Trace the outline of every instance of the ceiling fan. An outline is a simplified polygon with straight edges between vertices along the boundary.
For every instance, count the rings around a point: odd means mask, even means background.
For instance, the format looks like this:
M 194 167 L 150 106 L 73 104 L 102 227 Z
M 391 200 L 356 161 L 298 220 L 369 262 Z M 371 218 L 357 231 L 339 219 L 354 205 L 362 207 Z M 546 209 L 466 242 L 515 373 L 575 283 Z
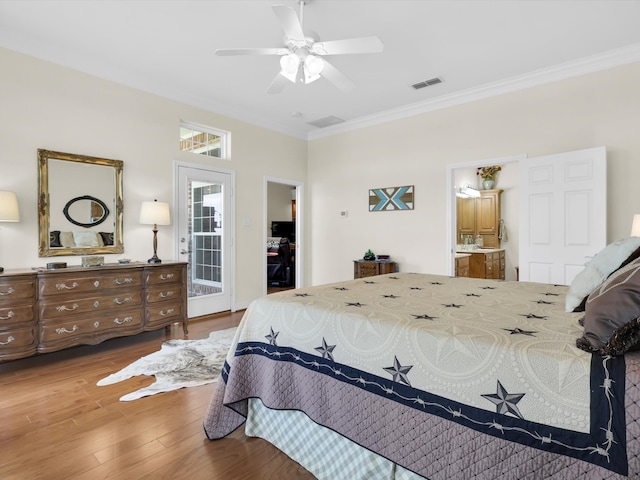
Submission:
M 311 0 L 300 0 L 300 19 L 293 9 L 282 5 L 272 5 L 273 10 L 280 22 L 285 33 L 285 46 L 273 48 L 251 48 L 219 49 L 215 50 L 215 54 L 220 56 L 241 55 L 276 55 L 281 57 L 280 62 L 281 69 L 266 91 L 273 94 L 281 92 L 288 81 L 308 84 L 323 76 L 338 88 L 344 91 L 348 91 L 356 87 L 354 83 L 326 60 L 324 56 L 345 54 L 378 53 L 383 51 L 383 44 L 378 37 L 367 37 L 321 42 L 305 36 L 302 27 L 304 5 Z

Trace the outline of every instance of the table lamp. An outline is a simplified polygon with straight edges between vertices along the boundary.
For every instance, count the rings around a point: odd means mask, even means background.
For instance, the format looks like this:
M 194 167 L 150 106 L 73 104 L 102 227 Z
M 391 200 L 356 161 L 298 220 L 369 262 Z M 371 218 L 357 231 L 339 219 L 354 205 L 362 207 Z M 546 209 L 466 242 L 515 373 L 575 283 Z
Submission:
M 157 253 L 157 239 L 158 225 L 170 225 L 170 213 L 168 203 L 155 201 L 146 201 L 142 203 L 139 220 L 139 224 L 153 225 L 153 246 L 154 254 L 148 261 L 148 263 L 161 263 L 161 259 L 158 258 Z
M 19 214 L 18 204 L 16 195 L 14 192 L 6 191 L 0 191 L 0 222 L 19 222 L 20 219 Z M 4 267 L 0 267 L 0 272 L 4 271 Z
M 633 237 L 639 237 L 640 235 L 640 214 L 635 214 L 633 218 L 632 226 L 630 236 Z

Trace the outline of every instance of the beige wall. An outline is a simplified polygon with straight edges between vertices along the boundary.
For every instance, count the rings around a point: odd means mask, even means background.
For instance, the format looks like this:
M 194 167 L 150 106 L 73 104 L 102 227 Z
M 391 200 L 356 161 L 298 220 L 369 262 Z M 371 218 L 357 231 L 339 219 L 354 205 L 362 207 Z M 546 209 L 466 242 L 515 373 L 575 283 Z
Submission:
M 145 261 L 152 252 L 152 233 L 149 227 L 137 224 L 141 201 L 156 199 L 173 204 L 174 161 L 199 163 L 236 171 L 236 305 L 244 306 L 251 300 L 262 295 L 264 252 L 264 177 L 268 175 L 306 182 L 306 142 L 200 109 L 145 93 L 0 48 L 0 190 L 17 191 L 22 222 L 0 224 L 0 264 L 6 268 L 45 266 L 47 259 L 38 257 L 37 190 L 37 149 L 41 148 L 120 160 L 124 160 L 124 255 L 107 256 L 106 261 L 114 261 L 120 257 Z M 178 151 L 179 120 L 206 125 L 232 132 L 232 160 L 226 161 Z M 158 254 L 161 259 L 172 259 L 174 250 L 173 227 L 159 227 Z M 71 264 L 80 264 L 80 257 L 56 257 Z
M 352 259 L 360 258 L 367 249 L 391 255 L 403 271 L 442 274 L 448 273 L 447 252 L 447 196 L 449 192 L 446 178 L 448 166 L 488 159 L 524 154 L 531 157 L 604 145 L 608 152 L 608 241 L 628 235 L 633 214 L 640 212 L 640 192 L 636 186 L 640 174 L 640 63 L 628 65 L 382 124 L 309 142 L 308 171 L 312 227 L 308 245 L 313 252 L 311 264 L 311 284 L 318 284 L 352 278 Z M 369 213 L 367 205 L 367 193 L 369 188 L 415 184 L 415 209 L 411 211 Z M 517 181 L 514 185 L 503 174 L 498 181 L 499 188 L 505 188 L 504 207 L 509 218 L 510 242 L 517 242 Z M 506 271 L 512 271 L 517 259 L 511 258 Z M 349 210 L 348 218 L 339 217 L 341 210 Z

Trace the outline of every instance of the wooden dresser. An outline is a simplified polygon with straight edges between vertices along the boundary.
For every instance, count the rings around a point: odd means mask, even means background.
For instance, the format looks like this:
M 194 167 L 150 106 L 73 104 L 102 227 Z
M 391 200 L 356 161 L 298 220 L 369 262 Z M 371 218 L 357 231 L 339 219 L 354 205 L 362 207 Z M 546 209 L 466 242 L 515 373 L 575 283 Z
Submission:
M 394 273 L 396 269 L 396 265 L 395 262 L 388 261 L 368 260 L 354 260 L 354 279 L 380 275 L 390 273 Z
M 116 264 L 97 267 L 78 267 L 32 272 L 14 273 L 10 272 L 0 275 L 0 361 L 24 357 L 37 353 L 45 353 L 83 344 L 96 344 L 110 338 L 132 335 L 145 331 L 158 329 L 180 321 L 186 336 L 188 323 L 186 301 L 186 263 L 143 264 L 135 263 L 123 265 Z

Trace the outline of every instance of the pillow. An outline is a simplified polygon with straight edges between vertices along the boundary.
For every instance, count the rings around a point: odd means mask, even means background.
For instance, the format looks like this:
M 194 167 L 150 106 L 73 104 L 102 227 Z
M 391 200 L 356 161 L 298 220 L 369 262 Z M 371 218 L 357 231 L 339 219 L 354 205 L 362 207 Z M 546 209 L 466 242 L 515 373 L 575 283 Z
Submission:
M 60 242 L 60 231 L 56 230 L 57 231 L 50 231 L 49 238 L 50 236 L 50 247 L 62 247 L 62 245 Z
M 102 240 L 104 246 L 110 246 L 114 245 L 114 241 L 113 232 L 99 232 L 99 234 Z
M 277 253 L 278 251 L 281 240 L 281 237 L 268 237 L 267 240 L 267 251 L 269 252 L 273 252 Z
M 602 355 L 618 355 L 640 346 L 640 259 L 636 259 L 613 274 L 589 295 L 586 305 L 584 327 L 584 335 L 575 343 L 578 347 L 584 350 Z
M 75 246 L 74 240 L 72 232 L 66 231 L 68 232 L 61 232 L 60 235 L 60 242 L 64 248 L 71 248 Z
M 580 308 L 581 304 L 589 294 L 597 288 L 609 275 L 615 271 L 633 254 L 635 254 L 640 247 L 640 237 L 630 237 L 617 240 L 606 246 L 603 250 L 596 254 L 593 259 L 585 264 L 585 268 L 575 277 L 571 284 L 565 300 L 565 311 L 569 312 L 580 311 L 584 311 L 584 308 Z
M 74 231 L 73 236 L 74 242 L 77 247 L 95 247 L 100 246 L 96 237 L 96 233 L 91 231 Z

